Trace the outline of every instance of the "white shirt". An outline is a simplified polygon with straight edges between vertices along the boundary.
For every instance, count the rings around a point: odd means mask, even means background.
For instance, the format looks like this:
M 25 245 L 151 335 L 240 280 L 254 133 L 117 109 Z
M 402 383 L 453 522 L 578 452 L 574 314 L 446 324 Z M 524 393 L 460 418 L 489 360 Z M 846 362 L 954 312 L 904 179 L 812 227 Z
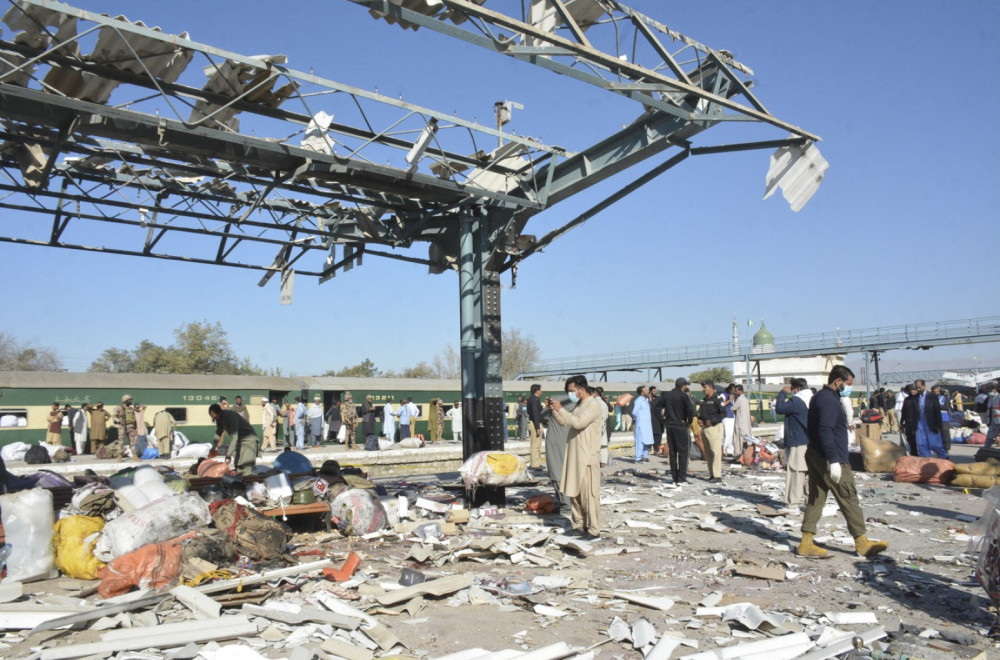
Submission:
M 452 420 L 452 433 L 462 433 L 463 413 L 464 412 L 461 408 L 453 407 L 445 415 Z

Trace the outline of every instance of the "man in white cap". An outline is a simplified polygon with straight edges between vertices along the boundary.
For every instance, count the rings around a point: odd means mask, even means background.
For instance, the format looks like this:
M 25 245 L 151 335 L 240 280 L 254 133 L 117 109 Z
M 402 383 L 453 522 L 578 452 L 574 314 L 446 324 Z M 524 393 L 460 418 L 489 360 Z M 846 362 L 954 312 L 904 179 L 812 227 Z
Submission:
M 276 442 L 276 434 L 277 412 L 273 405 L 269 402 L 267 397 L 261 397 L 262 413 L 263 440 L 262 451 L 277 451 Z
M 310 446 L 317 447 L 321 444 L 323 432 L 323 425 L 324 411 L 323 409 L 321 395 L 316 394 L 308 409 L 307 415 L 308 423 L 308 433 L 310 437 Z

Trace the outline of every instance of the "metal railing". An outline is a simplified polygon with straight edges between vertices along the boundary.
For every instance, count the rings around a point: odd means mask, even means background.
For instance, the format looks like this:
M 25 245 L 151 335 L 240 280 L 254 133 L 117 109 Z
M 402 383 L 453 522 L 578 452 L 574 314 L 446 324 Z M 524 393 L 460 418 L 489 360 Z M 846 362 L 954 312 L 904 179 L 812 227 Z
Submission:
M 773 343 L 763 346 L 735 346 L 730 342 L 572 357 L 541 361 L 530 370 L 520 374 L 519 378 L 553 375 L 618 371 L 727 362 L 770 359 L 811 355 L 824 355 L 906 348 L 928 347 L 960 343 L 975 343 L 1000 340 L 1000 316 L 949 321 L 941 321 L 851 330 L 840 330 L 775 338 Z

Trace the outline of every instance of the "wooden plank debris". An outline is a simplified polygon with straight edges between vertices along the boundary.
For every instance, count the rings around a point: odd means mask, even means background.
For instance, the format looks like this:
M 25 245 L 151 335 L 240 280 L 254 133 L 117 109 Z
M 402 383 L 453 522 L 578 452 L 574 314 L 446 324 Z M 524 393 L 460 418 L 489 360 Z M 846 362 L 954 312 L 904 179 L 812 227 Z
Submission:
M 56 629 L 67 625 L 92 621 L 103 617 L 153 606 L 173 596 L 168 592 L 155 594 L 126 602 L 121 602 L 96 608 L 88 612 L 83 612 L 49 620 L 35 626 L 32 633 Z M 195 589 L 203 594 L 212 594 L 259 584 L 282 577 L 295 576 L 322 569 L 333 565 L 332 560 L 320 560 L 245 577 L 206 584 Z
M 385 625 L 379 623 L 375 625 L 363 628 L 362 631 L 384 651 L 387 651 L 397 646 L 404 646 L 397 636 Z
M 427 595 L 436 596 L 441 596 L 452 593 L 471 586 L 474 580 L 474 573 L 468 572 L 436 579 L 417 584 L 398 590 L 379 595 L 377 599 L 381 605 L 386 606 L 402 602 L 417 596 Z
M 221 613 L 221 605 L 211 598 L 190 587 L 182 585 L 178 585 L 169 591 L 177 601 L 187 607 L 200 618 L 218 618 Z
M 373 652 L 367 649 L 353 645 L 336 637 L 330 637 L 324 641 L 320 648 L 322 651 L 347 660 L 372 660 L 374 656 Z
M 81 644 L 61 644 L 55 647 L 42 649 L 38 655 L 39 660 L 64 660 L 89 656 L 109 656 L 120 651 L 139 650 L 147 648 L 164 648 L 182 646 L 189 643 L 200 643 L 257 634 L 257 626 L 249 621 L 244 615 L 191 621 L 140 628 L 131 628 L 109 631 L 103 634 L 101 641 Z
M 347 630 L 356 630 L 361 624 L 361 619 L 311 607 L 299 607 L 287 609 L 249 604 L 244 604 L 241 611 L 247 615 L 263 617 L 273 621 L 290 625 L 298 625 L 309 622 L 328 624 L 336 628 Z
M 785 581 L 785 569 L 780 566 L 757 566 L 739 565 L 734 568 L 734 573 L 741 576 L 778 581 Z
M 649 597 L 621 591 L 613 591 L 614 596 L 641 606 L 665 612 L 671 609 L 674 605 L 675 601 L 667 597 Z
M 10 604 L 0 605 L 0 630 L 18 630 L 31 629 L 60 619 L 74 616 L 81 613 L 88 613 L 94 609 L 92 606 L 71 606 L 65 605 L 55 606 L 48 604 L 22 603 L 14 603 Z M 54 629 L 62 626 L 55 626 L 48 629 Z

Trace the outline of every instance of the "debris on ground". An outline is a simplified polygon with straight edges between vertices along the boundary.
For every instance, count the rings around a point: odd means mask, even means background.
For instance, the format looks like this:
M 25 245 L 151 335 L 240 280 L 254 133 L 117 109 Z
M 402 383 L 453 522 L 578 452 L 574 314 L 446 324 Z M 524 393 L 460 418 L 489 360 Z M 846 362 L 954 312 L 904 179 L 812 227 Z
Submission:
M 367 660 L 384 657 L 469 659 L 487 655 L 534 660 L 598 657 L 703 660 L 726 658 L 986 658 L 999 647 L 995 638 L 1000 554 L 1000 488 L 983 495 L 940 485 L 892 481 L 891 473 L 855 473 L 871 536 L 890 541 L 890 551 L 869 560 L 858 556 L 835 502 L 825 508 L 814 540 L 830 549 L 831 559 L 819 561 L 796 555 L 802 511 L 783 502 L 784 473 L 770 469 L 733 469 L 720 485 L 695 476 L 680 488 L 671 482 L 665 463 L 620 470 L 611 465 L 601 490 L 602 535 L 588 539 L 574 532 L 567 509 L 557 510 L 548 479 L 510 481 L 510 475 L 527 475 L 521 463 L 479 456 L 461 478 L 503 480 L 508 505 L 467 508 L 463 480 L 439 476 L 402 480 L 338 479 L 313 473 L 240 479 L 200 477 L 143 466 L 75 486 L 72 493 L 38 487 L 0 497 L 7 544 L 7 577 L 0 585 L 0 657 L 51 660 L 91 657 L 153 659 L 339 658 Z M 295 493 L 307 491 L 313 501 L 293 505 Z M 165 487 L 183 479 L 187 488 Z

